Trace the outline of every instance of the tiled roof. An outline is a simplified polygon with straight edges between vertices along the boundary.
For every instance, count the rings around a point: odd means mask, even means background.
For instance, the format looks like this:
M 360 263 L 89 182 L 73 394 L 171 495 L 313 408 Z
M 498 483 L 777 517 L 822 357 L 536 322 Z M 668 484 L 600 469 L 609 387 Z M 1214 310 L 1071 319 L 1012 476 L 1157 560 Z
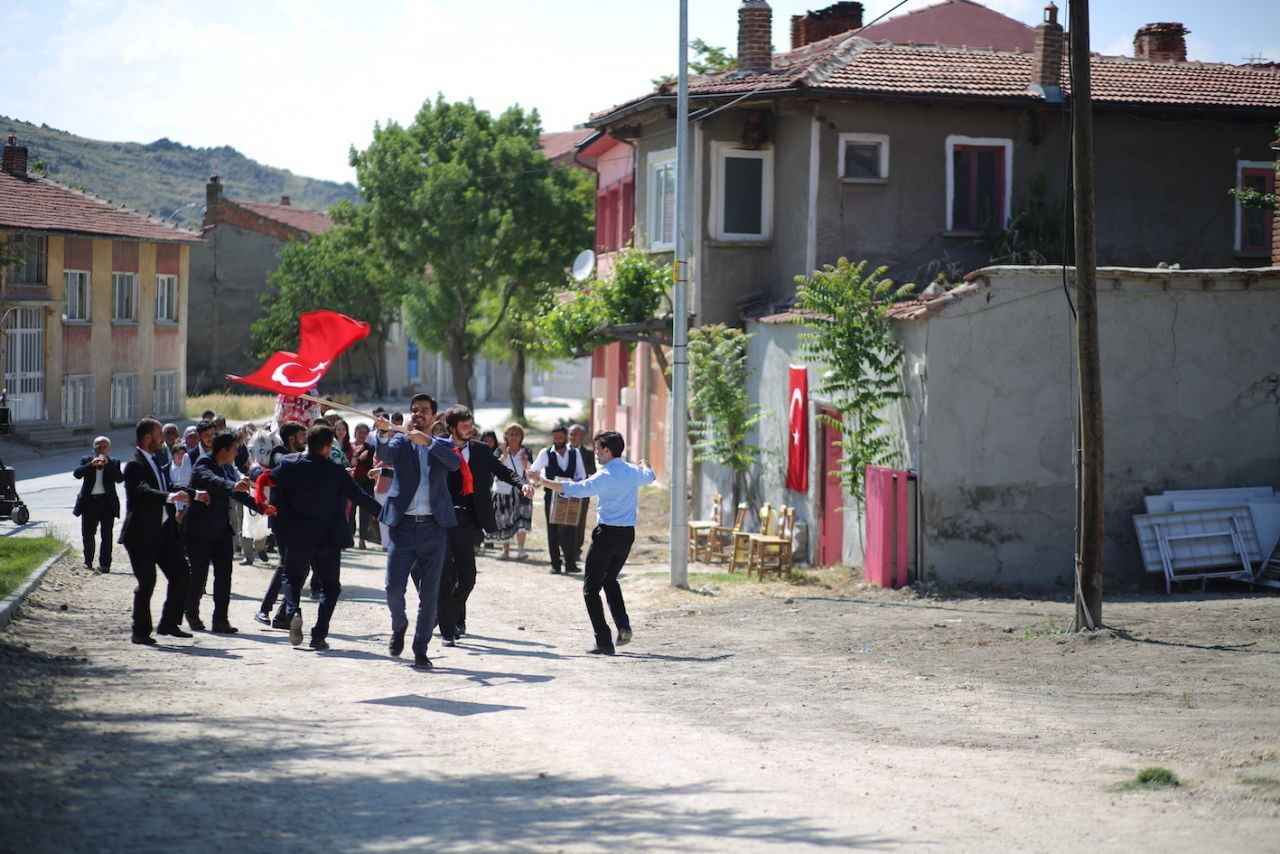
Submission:
M 1034 48 L 1035 30 L 1026 24 L 970 0 L 944 0 L 938 3 L 902 14 L 863 28 L 858 32 L 859 36 L 871 41 L 887 41 L 897 43 L 938 43 L 1012 51 L 1021 50 L 1029 51 Z
M 774 68 L 764 72 L 728 72 L 692 79 L 689 92 L 694 97 L 742 95 L 759 92 L 763 96 L 784 91 L 820 92 L 833 94 L 984 98 L 1041 101 L 1044 95 L 1029 89 L 1033 59 L 1032 53 L 984 50 L 934 45 L 876 43 L 846 33 L 774 57 Z M 1280 69 L 1193 62 L 1172 63 L 1095 55 L 1090 60 L 1094 102 L 1219 108 L 1280 109 Z M 673 93 L 669 84 L 658 91 L 594 115 L 589 124 L 603 124 L 620 112 L 644 108 L 648 100 Z M 1071 91 L 1065 61 L 1060 81 L 1064 91 Z
M 540 138 L 540 147 L 545 157 L 549 160 L 555 161 L 571 158 L 576 145 L 592 135 L 592 131 L 576 129 L 568 131 L 541 133 Z
M 933 316 L 959 301 L 975 294 L 979 291 L 979 286 L 971 283 L 959 285 L 942 295 L 930 298 L 923 297 L 897 302 L 887 310 L 888 318 L 895 320 L 910 320 Z M 1061 268 L 1052 268 L 1056 271 Z
M 267 219 L 273 220 L 294 229 L 313 235 L 322 233 L 332 226 L 332 219 L 327 212 L 310 210 L 287 205 L 279 205 L 226 199 L 230 203 L 245 209 Z
M 199 235 L 179 229 L 172 224 L 39 177 L 20 178 L 0 171 L 0 228 L 132 239 L 163 243 L 200 243 Z

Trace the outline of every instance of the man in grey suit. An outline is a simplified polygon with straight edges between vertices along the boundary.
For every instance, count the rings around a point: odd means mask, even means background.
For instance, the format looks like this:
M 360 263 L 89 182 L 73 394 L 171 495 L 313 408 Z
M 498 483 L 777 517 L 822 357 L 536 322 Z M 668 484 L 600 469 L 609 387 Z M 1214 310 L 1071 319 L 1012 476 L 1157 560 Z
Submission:
M 408 624 L 404 595 L 411 572 L 416 567 L 420 574 L 418 611 L 412 647 L 415 659 L 413 668 L 424 671 L 433 668 L 426 651 L 436 622 L 437 599 L 446 546 L 445 530 L 458 524 L 445 475 L 461 468 L 461 461 L 448 438 L 432 438 L 429 433 L 436 410 L 434 398 L 426 394 L 416 394 L 410 402 L 410 417 L 403 432 L 391 433 L 392 422 L 382 417 L 375 422 L 375 456 L 394 469 L 394 481 L 379 520 L 389 528 L 388 560 L 385 581 L 386 597 L 392 620 L 392 634 L 389 645 L 390 655 L 397 656 L 402 653 Z

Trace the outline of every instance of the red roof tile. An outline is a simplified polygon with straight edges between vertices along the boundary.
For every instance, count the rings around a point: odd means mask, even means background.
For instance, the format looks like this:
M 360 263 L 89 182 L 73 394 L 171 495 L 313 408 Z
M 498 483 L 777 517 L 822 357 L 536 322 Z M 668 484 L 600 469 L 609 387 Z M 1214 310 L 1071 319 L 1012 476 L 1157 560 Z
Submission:
M 199 243 L 202 239 L 198 235 L 179 229 L 169 222 L 151 218 L 141 213 L 42 178 L 33 177 L 21 178 L 0 171 L 0 228 L 131 239 L 162 243 Z
M 1024 23 L 969 0 L 945 0 L 939 3 L 912 11 L 863 28 L 858 32 L 859 36 L 871 41 L 887 41 L 897 43 L 935 43 L 1013 51 L 1021 50 L 1030 51 L 1034 48 L 1035 30 Z
M 313 235 L 322 233 L 332 226 L 332 219 L 327 212 L 310 210 L 287 205 L 280 205 L 225 199 L 230 203 L 250 211 L 260 216 L 283 224 L 297 230 Z
M 578 144 L 592 135 L 592 130 L 575 129 L 569 131 L 541 133 L 540 138 L 540 146 L 544 155 L 548 160 L 555 161 L 571 159 L 575 148 Z

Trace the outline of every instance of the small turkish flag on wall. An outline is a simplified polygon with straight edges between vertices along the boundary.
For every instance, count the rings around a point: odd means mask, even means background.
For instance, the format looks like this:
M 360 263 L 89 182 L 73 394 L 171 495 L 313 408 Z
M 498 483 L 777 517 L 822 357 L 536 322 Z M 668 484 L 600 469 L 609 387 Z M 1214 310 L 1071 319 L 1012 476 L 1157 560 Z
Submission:
M 291 396 L 309 392 L 315 387 L 336 358 L 354 343 L 369 336 L 371 329 L 369 324 L 332 311 L 320 310 L 305 313 L 299 318 L 300 341 L 297 353 L 281 351 L 274 354 L 256 371 L 244 377 L 228 375 L 229 380 Z
M 789 419 L 789 449 L 786 479 L 786 488 L 798 492 L 808 492 L 808 451 L 809 447 L 808 426 L 807 367 L 792 365 L 790 369 L 790 390 L 788 407 Z

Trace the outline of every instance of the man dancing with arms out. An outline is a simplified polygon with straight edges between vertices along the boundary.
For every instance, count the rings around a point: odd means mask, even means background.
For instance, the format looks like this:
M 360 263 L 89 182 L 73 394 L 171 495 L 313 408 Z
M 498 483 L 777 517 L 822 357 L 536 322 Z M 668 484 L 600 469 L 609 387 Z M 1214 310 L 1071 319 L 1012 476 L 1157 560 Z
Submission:
M 402 654 L 408 622 L 405 606 L 405 592 L 412 569 L 421 572 L 418 588 L 419 603 L 412 646 L 415 670 L 430 670 L 432 666 L 426 651 L 436 623 L 440 578 L 446 550 L 446 530 L 458 525 L 446 478 L 447 473 L 461 470 L 462 460 L 450 439 L 428 434 L 435 417 L 435 401 L 429 394 L 416 394 L 411 400 L 408 430 L 391 435 L 391 421 L 381 417 L 376 421 L 375 456 L 394 468 L 394 480 L 385 505 L 381 509 L 380 519 L 389 529 L 388 557 L 385 581 L 386 598 L 392 619 L 392 634 L 388 650 L 393 657 Z
M 543 487 L 571 498 L 598 496 L 598 524 L 592 532 L 592 541 L 586 556 L 583 592 L 587 611 L 594 631 L 596 644 L 587 651 L 592 654 L 613 655 L 615 644 L 599 596 L 602 588 L 617 630 L 617 645 L 624 645 L 631 641 L 632 632 L 618 578 L 634 541 L 639 488 L 655 481 L 655 475 L 644 459 L 636 466 L 621 459 L 626 445 L 621 434 L 615 431 L 602 431 L 593 438 L 598 466 L 597 473 L 581 482 L 562 482 L 540 479 Z

